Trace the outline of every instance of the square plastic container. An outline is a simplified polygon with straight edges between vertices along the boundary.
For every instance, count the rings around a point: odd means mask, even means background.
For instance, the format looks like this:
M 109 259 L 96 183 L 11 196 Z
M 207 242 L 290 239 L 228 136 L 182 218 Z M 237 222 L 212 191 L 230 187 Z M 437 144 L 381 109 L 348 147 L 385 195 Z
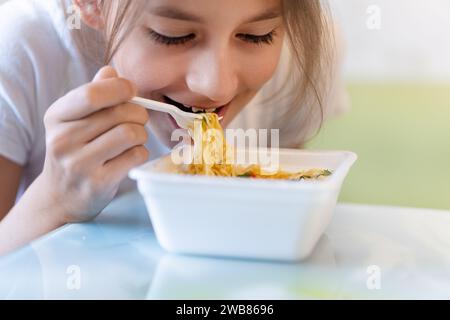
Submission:
M 156 236 L 161 246 L 168 251 L 174 253 L 290 261 L 297 261 L 308 257 L 331 220 L 344 179 L 357 157 L 355 153 L 344 151 L 314 151 L 279 149 L 279 162 L 282 170 L 295 171 L 313 168 L 330 169 L 334 174 L 321 180 L 297 181 L 196 176 L 173 173 L 175 168 L 170 156 L 155 160 L 131 171 L 129 176 L 137 181 L 139 190 L 144 198 Z

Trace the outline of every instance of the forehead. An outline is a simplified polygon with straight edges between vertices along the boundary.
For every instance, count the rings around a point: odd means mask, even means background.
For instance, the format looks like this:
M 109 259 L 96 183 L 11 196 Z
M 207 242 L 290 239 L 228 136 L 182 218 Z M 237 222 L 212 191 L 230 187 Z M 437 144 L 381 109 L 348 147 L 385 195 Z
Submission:
M 216 22 L 222 20 L 228 21 L 230 23 L 247 23 L 276 18 L 281 15 L 281 0 L 189 0 L 147 0 L 147 12 L 153 15 L 175 20 L 181 20 L 201 23 Z

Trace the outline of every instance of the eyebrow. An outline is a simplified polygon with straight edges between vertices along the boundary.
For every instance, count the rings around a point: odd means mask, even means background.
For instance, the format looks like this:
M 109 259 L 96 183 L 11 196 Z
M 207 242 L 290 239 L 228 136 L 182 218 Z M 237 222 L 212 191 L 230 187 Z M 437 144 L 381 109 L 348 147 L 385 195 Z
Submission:
M 173 19 L 186 21 L 197 22 L 203 22 L 203 18 L 176 8 L 165 6 L 158 6 L 160 7 L 151 8 L 151 13 L 158 16 Z M 277 18 L 281 16 L 281 11 L 277 8 L 272 8 L 251 18 L 244 23 L 250 23 Z
M 249 19 L 246 23 L 258 22 L 259 21 L 268 20 L 278 18 L 281 16 L 281 11 L 277 8 L 274 8 L 267 10 L 264 12 L 255 16 L 254 17 Z
M 202 22 L 203 20 L 202 18 L 193 14 L 174 8 L 165 6 L 161 6 L 159 7 L 151 8 L 151 13 L 158 16 L 172 19 L 189 21 L 196 22 Z

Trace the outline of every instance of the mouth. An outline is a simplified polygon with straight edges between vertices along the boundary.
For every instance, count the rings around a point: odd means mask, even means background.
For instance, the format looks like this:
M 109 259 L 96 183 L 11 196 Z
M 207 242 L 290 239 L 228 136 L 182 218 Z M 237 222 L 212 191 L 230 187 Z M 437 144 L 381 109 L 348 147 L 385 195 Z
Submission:
M 190 106 L 174 100 L 166 96 L 163 96 L 164 102 L 168 103 L 175 106 L 181 110 L 185 112 L 193 113 L 197 114 L 202 113 L 216 113 L 219 117 L 223 117 L 224 113 L 225 113 L 226 109 L 230 103 L 227 104 L 216 108 L 206 108 Z

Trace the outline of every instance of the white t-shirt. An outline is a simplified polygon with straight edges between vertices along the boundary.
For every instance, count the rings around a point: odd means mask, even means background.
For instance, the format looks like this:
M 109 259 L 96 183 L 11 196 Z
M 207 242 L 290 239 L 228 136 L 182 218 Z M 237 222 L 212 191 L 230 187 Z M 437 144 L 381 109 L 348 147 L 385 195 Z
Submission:
M 101 66 L 87 61 L 82 54 L 66 22 L 66 18 L 58 0 L 13 0 L 0 7 L 0 154 L 24 167 L 20 193 L 33 182 L 42 170 L 45 156 L 45 134 L 43 119 L 45 112 L 55 101 L 71 90 L 91 81 Z M 268 119 L 267 113 L 263 118 L 258 110 L 259 101 L 276 91 L 284 79 L 287 71 L 289 55 L 285 47 L 279 68 L 272 78 L 229 127 L 255 127 L 268 128 L 261 119 Z M 341 113 L 346 107 L 343 90 L 339 89 L 336 98 L 326 108 L 326 116 Z M 169 151 L 151 133 L 148 145 L 153 159 Z

